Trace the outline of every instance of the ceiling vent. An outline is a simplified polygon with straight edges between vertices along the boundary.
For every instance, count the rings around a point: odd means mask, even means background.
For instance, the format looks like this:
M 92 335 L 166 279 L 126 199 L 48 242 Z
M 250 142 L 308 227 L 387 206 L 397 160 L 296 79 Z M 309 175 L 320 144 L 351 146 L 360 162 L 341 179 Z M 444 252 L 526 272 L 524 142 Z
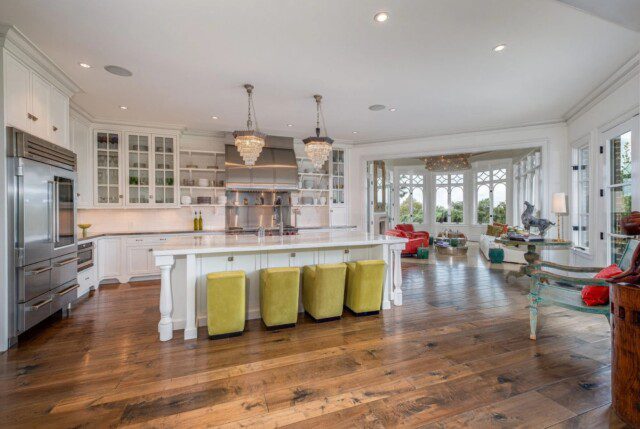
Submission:
M 124 77 L 128 77 L 132 76 L 132 72 L 122 67 L 114 65 L 108 65 L 103 68 L 108 72 L 115 75 Z

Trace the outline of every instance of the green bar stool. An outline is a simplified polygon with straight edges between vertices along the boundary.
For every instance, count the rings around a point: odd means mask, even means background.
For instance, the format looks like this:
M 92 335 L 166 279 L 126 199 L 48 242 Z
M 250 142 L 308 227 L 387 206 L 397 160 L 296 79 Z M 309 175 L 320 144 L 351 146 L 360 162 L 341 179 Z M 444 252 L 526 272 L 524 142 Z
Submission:
M 246 314 L 245 299 L 245 271 L 228 271 L 226 272 L 211 273 L 207 275 L 207 321 L 208 331 L 210 339 L 216 339 L 242 335 L 245 325 Z
M 275 329 L 293 327 L 297 323 L 299 294 L 300 270 L 298 267 L 284 267 L 282 268 L 269 268 L 261 270 L 260 277 L 260 307 L 262 319 L 267 329 Z
M 382 299 L 382 294 L 385 272 L 385 262 L 382 260 L 362 260 L 364 261 L 351 262 L 347 263 L 347 280 L 345 306 L 357 316 L 362 316 L 374 314 L 378 314 L 381 307 Z
M 347 266 L 343 263 L 337 264 L 323 264 L 319 265 L 305 266 L 303 270 L 303 280 L 302 293 L 304 309 L 316 322 L 321 322 L 340 319 L 344 304 L 346 272 Z

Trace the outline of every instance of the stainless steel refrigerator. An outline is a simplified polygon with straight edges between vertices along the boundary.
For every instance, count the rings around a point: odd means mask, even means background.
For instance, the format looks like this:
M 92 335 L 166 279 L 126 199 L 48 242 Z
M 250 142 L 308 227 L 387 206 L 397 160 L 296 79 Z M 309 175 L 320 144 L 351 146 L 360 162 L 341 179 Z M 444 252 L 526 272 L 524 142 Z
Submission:
M 8 150 L 7 167 L 9 187 L 9 233 L 10 301 L 9 333 L 12 345 L 17 341 L 18 336 L 54 313 L 67 308 L 77 295 L 77 251 L 75 194 L 77 161 L 74 152 L 13 128 L 8 128 Z

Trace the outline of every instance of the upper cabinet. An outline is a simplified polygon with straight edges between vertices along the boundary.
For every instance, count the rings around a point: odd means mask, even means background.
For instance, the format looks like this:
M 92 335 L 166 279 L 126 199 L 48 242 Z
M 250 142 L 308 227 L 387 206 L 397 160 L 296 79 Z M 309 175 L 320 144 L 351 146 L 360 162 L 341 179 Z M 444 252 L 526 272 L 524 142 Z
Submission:
M 330 226 L 346 226 L 348 222 L 348 216 L 346 202 L 346 185 L 347 181 L 346 168 L 346 149 L 334 148 L 331 157 L 331 183 L 330 214 Z
M 71 149 L 77 154 L 77 181 L 76 185 L 77 193 L 76 197 L 78 208 L 91 208 L 93 205 L 93 167 L 94 163 L 93 156 L 91 132 L 90 124 L 75 117 L 71 117 L 70 124 Z
M 68 134 L 69 98 L 39 74 L 29 68 L 11 54 L 4 52 L 5 66 L 5 93 L 6 107 L 5 122 L 7 126 L 12 126 L 69 149 L 70 146 Z
M 96 176 L 95 203 L 98 206 L 108 207 L 109 206 L 118 207 L 123 205 L 124 201 L 121 185 L 121 133 L 117 132 L 103 131 L 96 131 L 94 135 Z

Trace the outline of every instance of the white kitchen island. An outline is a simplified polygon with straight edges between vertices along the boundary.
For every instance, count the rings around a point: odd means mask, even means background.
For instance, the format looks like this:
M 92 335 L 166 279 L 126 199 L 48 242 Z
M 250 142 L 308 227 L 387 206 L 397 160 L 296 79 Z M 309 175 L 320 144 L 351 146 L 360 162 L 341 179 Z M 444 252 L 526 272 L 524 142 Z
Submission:
M 193 339 L 197 337 L 197 326 L 206 326 L 206 277 L 207 273 L 235 270 L 245 270 L 247 281 L 247 319 L 260 318 L 259 288 L 259 273 L 261 269 L 276 267 L 302 267 L 306 265 L 346 262 L 371 259 L 383 259 L 387 264 L 382 301 L 382 310 L 389 309 L 392 302 L 396 305 L 402 305 L 401 252 L 407 240 L 402 238 L 341 231 L 333 231 L 300 235 L 259 238 L 253 235 L 209 235 L 171 238 L 153 248 L 154 263 L 161 270 L 160 319 L 158 330 L 161 342 L 173 338 L 173 330 L 184 329 L 184 339 Z

